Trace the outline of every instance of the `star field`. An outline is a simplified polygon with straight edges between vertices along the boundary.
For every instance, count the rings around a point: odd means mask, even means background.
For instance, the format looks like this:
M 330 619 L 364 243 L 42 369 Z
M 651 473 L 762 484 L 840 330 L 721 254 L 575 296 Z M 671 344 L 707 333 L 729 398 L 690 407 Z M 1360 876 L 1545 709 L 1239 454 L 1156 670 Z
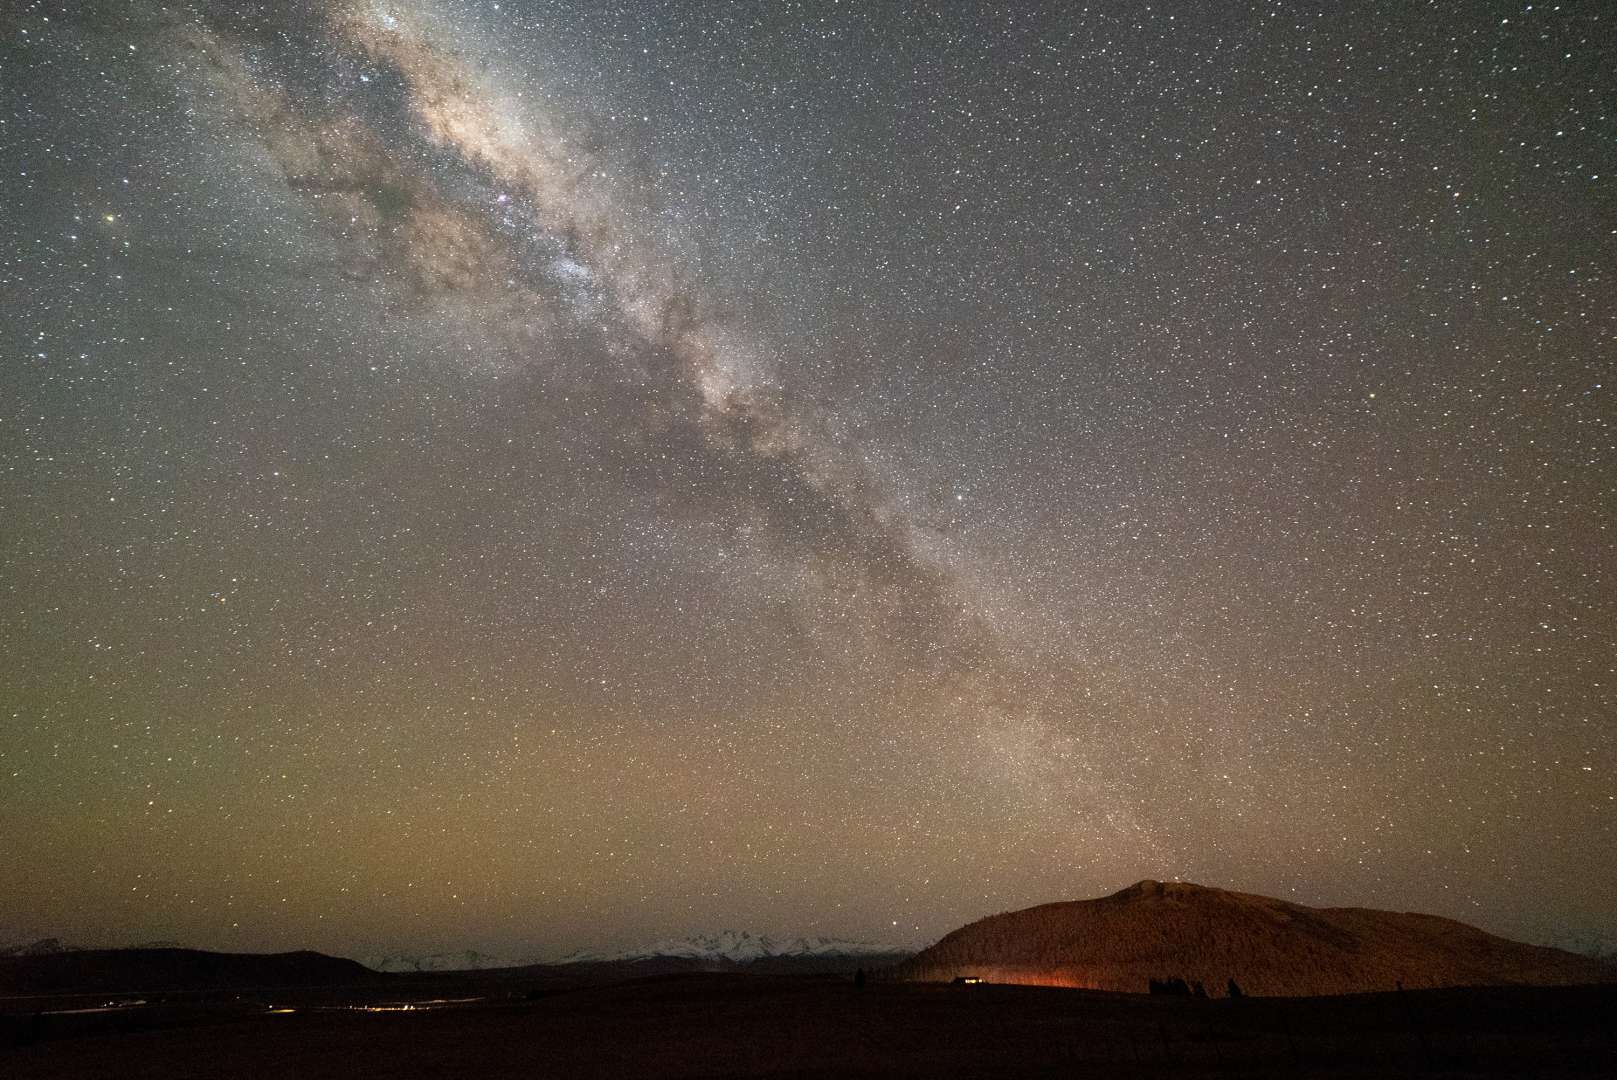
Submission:
M 1308 902 L 1433 911 L 1514 936 L 1616 935 L 1617 789 L 1616 125 L 1611 17 L 1596 4 L 1050 5 L 323 0 L 295 3 L 130 3 L 23 3 L 0 19 L 0 739 L 1 919 L 82 942 L 172 939 L 214 948 L 573 948 L 723 927 L 922 943 L 983 914 L 1173 876 Z

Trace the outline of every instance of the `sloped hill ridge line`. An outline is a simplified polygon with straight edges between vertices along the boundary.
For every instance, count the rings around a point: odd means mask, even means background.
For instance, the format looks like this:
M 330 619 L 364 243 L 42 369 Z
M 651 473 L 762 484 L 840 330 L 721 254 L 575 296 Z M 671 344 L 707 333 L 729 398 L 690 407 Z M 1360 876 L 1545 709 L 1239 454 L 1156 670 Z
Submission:
M 0 959 L 0 994 L 115 992 L 136 990 L 338 986 L 362 984 L 378 976 L 354 961 L 308 951 L 267 954 L 234 954 L 175 948 L 70 951 Z
M 1177 978 L 1203 985 L 1211 996 L 1224 996 L 1232 978 L 1244 993 L 1264 995 L 1318 995 L 1437 987 L 1503 985 L 1574 985 L 1617 981 L 1617 966 L 1557 949 L 1514 942 L 1440 916 L 1359 908 L 1313 908 L 1269 897 L 1184 883 L 1144 880 L 1105 898 L 1047 904 L 984 918 L 954 931 L 897 968 L 900 979 L 947 982 L 964 975 L 996 982 L 1144 992 L 1151 980 Z

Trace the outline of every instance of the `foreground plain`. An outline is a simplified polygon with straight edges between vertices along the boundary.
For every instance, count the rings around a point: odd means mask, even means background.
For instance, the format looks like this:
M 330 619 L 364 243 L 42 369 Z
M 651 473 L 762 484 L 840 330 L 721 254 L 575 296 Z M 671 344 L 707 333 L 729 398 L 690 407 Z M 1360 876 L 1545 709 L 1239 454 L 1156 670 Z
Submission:
M 390 1012 L 363 1011 L 382 1004 L 369 988 L 284 994 L 272 1003 L 254 995 L 155 1004 L 115 1013 L 60 1013 L 40 1018 L 9 1008 L 0 1072 L 15 1080 L 50 1077 L 191 1078 L 245 1075 L 267 1078 L 373 1077 L 1034 1076 L 1617 1076 L 1617 987 L 1463 989 L 1314 998 L 1203 1000 L 1030 987 L 876 983 L 861 988 L 840 977 L 680 974 L 575 989 L 458 985 L 459 990 L 496 992 L 480 1001 Z M 419 1003 L 458 988 L 452 979 L 414 989 Z

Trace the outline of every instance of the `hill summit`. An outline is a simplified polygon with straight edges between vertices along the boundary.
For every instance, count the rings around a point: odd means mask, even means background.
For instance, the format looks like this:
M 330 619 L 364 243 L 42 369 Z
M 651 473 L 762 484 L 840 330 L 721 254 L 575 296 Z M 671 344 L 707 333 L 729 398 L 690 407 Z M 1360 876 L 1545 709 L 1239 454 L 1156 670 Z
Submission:
M 1617 981 L 1617 968 L 1595 959 L 1500 938 L 1463 923 L 1437 916 L 1356 908 L 1313 908 L 1273 898 L 1184 883 L 1146 880 L 1103 898 L 1047 904 L 985 918 L 954 931 L 897 968 L 900 979 L 946 982 L 962 976 L 998 982 L 1144 992 L 1152 980 L 1180 979 L 1203 984 L 1210 995 L 1222 997 L 1233 979 L 1245 993 L 1264 995 L 1315 995 L 1452 986 L 1585 984 Z

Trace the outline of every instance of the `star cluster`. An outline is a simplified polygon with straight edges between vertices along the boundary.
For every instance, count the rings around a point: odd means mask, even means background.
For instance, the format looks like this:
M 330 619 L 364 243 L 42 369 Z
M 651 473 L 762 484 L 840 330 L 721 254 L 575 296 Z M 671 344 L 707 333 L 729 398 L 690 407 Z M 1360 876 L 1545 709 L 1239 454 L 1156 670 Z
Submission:
M 704 4 L 447 0 L 73 4 L 33 0 L 0 22 L 0 360 L 0 816 L 15 867 L 0 893 L 7 920 L 85 941 L 173 938 L 217 948 L 577 947 L 722 926 L 920 943 L 985 913 L 1172 876 L 1303 900 L 1435 911 L 1513 935 L 1616 934 L 1617 792 L 1617 434 L 1613 425 L 1617 145 L 1610 21 L 1593 5 Z

